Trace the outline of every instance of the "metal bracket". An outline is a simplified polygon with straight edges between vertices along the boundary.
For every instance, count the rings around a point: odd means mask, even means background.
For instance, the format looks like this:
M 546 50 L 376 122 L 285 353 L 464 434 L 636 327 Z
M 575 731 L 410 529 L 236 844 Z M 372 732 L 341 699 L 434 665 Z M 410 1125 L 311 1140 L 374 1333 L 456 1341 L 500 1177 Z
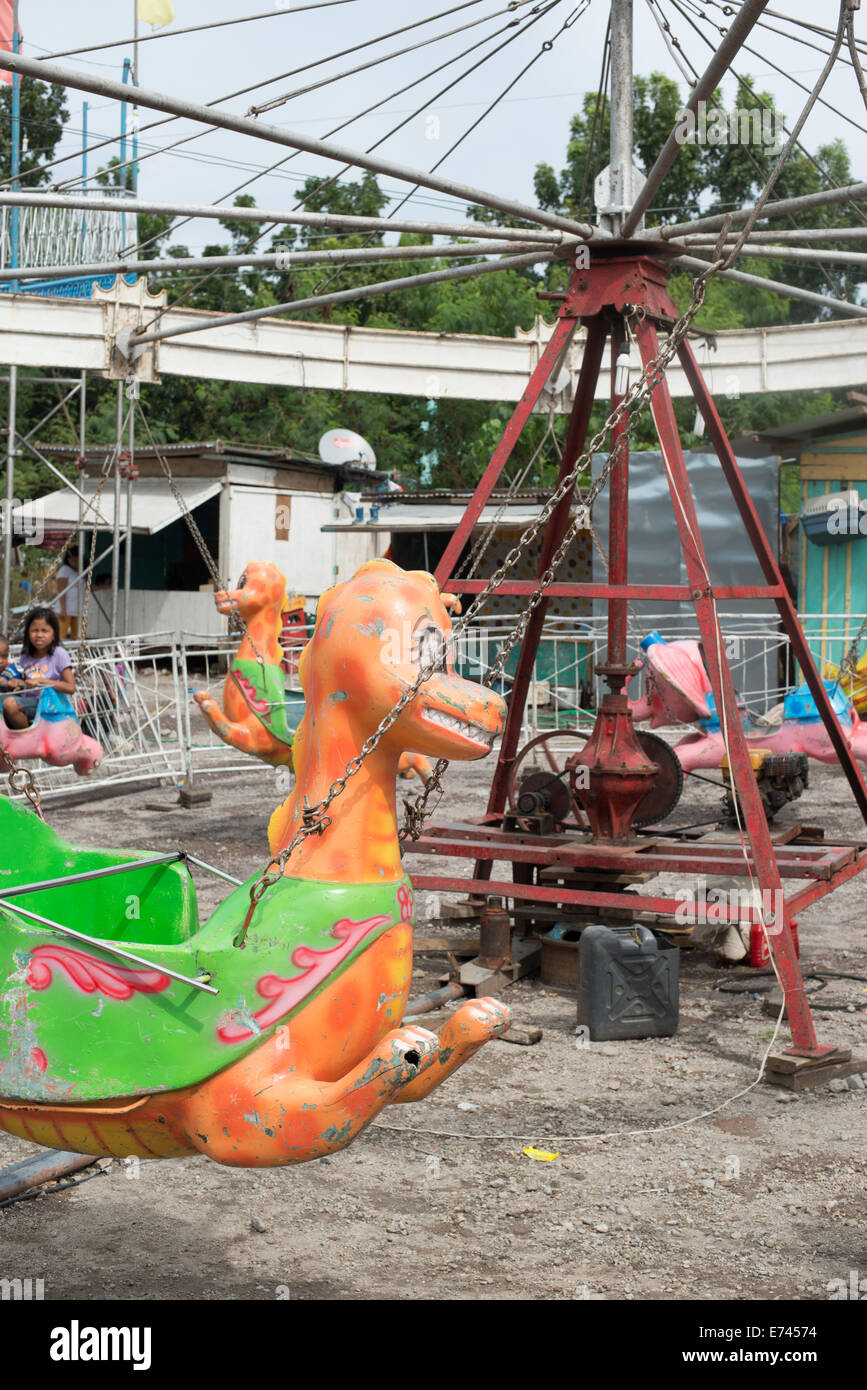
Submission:
M 152 326 L 158 314 L 165 309 L 167 301 L 166 290 L 154 296 L 148 291 L 146 278 L 140 276 L 131 285 L 123 276 L 117 275 L 110 289 L 101 289 L 97 282 L 92 291 L 93 299 L 103 304 L 103 326 L 106 348 L 104 375 L 110 379 L 129 382 L 132 377 L 138 382 L 158 383 L 160 379 L 158 371 L 158 343 L 150 343 L 139 346 L 134 341 L 134 333 Z

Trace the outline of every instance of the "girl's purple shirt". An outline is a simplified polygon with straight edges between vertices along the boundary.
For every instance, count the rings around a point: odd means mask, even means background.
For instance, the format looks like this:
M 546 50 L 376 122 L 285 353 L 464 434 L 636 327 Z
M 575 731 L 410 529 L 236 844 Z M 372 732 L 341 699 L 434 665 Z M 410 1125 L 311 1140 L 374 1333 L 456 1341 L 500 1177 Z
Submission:
M 31 656 L 22 652 L 17 663 L 24 673 L 25 678 L 30 678 L 38 676 L 49 681 L 54 681 L 62 679 L 63 671 L 73 665 L 69 653 L 59 644 L 51 655 Z

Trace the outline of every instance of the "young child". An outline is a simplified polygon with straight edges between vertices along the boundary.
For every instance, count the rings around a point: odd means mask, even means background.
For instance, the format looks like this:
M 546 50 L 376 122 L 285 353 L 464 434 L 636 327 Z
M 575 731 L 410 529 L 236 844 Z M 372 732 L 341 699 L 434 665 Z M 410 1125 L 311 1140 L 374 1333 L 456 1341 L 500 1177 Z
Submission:
M 0 634 L 0 692 L 5 693 L 16 689 L 23 680 L 23 671 L 14 663 L 10 662 L 10 647 L 8 637 L 4 634 Z
M 4 719 L 10 730 L 27 728 L 35 716 L 42 691 L 49 687 L 60 693 L 71 695 L 75 692 L 75 683 L 69 654 L 60 644 L 58 617 L 50 608 L 36 607 L 29 612 L 25 621 L 23 650 L 18 662 L 21 678 L 10 678 L 10 687 L 16 694 L 4 696 L 2 706 Z

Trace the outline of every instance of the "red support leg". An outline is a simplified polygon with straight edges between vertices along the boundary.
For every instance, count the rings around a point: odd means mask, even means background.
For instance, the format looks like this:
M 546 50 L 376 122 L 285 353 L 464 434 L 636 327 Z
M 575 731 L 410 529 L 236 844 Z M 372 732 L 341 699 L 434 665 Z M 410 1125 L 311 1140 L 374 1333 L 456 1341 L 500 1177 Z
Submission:
M 783 907 L 782 887 L 767 821 L 752 768 L 726 658 L 696 512 L 667 381 L 663 378 L 653 393 L 651 407 L 669 483 L 674 510 L 712 686 L 721 718 L 726 720 L 733 785 L 743 808 L 755 875 L 765 903 L 773 903 L 773 910 L 763 912 L 783 988 L 795 1052 L 816 1058 L 834 1050 L 818 1044 L 786 912 Z M 637 332 L 645 368 L 658 356 L 658 339 L 654 324 L 644 319 Z
M 710 437 L 767 582 L 783 586 L 782 576 L 743 479 L 716 408 L 688 342 L 684 341 L 679 347 L 679 356 L 685 373 L 706 423 Z M 775 599 L 782 623 L 789 637 L 794 654 L 821 715 L 830 739 L 863 817 L 867 822 L 867 787 L 838 722 L 808 646 L 793 603 L 787 593 Z
M 435 571 L 435 577 L 441 590 L 446 587 L 462 552 L 514 448 L 554 369 L 568 346 L 578 323 L 574 309 L 564 306 L 548 344 L 542 356 L 464 513 Z
M 628 516 L 629 440 L 624 417 L 611 430 L 610 448 L 616 459 L 609 478 L 609 560 L 608 581 L 611 585 L 628 583 Z M 607 660 L 609 665 L 624 665 L 626 660 L 627 600 L 620 598 L 611 598 L 608 603 L 608 627 Z M 621 398 L 616 393 L 616 366 L 618 355 L 627 342 L 622 320 L 618 317 L 612 326 L 611 345 L 611 408 L 615 409 Z
M 533 612 L 523 639 L 510 695 L 505 728 L 488 804 L 488 813 L 502 814 L 506 806 L 508 780 L 519 742 L 528 690 L 549 603 L 543 599 Z M 590 321 L 569 427 L 558 476 L 558 486 L 571 470 L 584 447 L 608 330 L 600 315 Z M 547 524 L 536 576 L 545 572 L 568 527 L 574 494 L 574 487 L 555 507 Z

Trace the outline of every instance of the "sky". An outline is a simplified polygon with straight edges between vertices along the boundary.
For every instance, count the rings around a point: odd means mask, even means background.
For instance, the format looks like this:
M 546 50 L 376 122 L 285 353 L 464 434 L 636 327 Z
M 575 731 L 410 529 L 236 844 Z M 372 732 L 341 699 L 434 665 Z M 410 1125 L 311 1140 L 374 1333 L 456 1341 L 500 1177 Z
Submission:
M 296 94 L 260 120 L 321 137 L 384 97 L 384 106 L 342 129 L 333 139 L 362 150 L 419 107 L 423 109 L 380 147 L 379 154 L 428 170 L 537 54 L 539 58 L 445 162 L 440 172 L 465 183 L 534 204 L 533 171 L 539 160 L 562 166 L 572 112 L 598 83 L 609 6 L 606 0 L 563 0 L 444 96 L 438 89 L 517 31 L 511 28 L 436 76 L 435 67 L 518 17 L 523 28 L 535 17 L 536 0 L 503 14 L 509 0 L 481 0 L 422 27 L 337 58 L 337 52 L 456 6 L 460 0 L 350 0 L 324 8 L 302 10 L 309 1 L 249 0 L 175 0 L 175 23 L 150 40 L 139 45 L 140 85 L 245 114 L 251 105 L 291 92 Z M 174 151 L 142 159 L 139 188 L 143 197 L 201 203 L 232 202 L 234 188 L 261 173 L 246 189 L 262 207 L 290 207 L 304 178 L 342 167 L 303 152 L 272 174 L 261 172 L 292 151 L 258 140 L 217 129 Z M 64 0 L 18 0 L 25 55 L 35 57 L 132 36 L 134 0 L 90 0 L 83 6 Z M 807 96 L 792 79 L 811 87 L 824 63 L 820 52 L 763 29 L 739 64 L 775 101 L 791 123 Z M 817 106 L 802 137 L 810 151 L 840 135 L 849 146 L 855 177 L 867 178 L 867 135 L 843 118 L 867 125 L 867 114 L 851 67 L 839 63 L 823 94 L 842 114 Z M 718 42 L 720 24 L 729 25 L 721 0 L 676 0 L 654 0 L 692 64 L 701 71 L 712 52 L 684 17 L 688 13 L 703 32 Z M 69 94 L 70 118 L 59 153 L 77 155 L 51 174 L 56 180 L 80 177 L 83 99 L 89 100 L 89 143 L 119 134 L 119 103 L 74 91 Z M 680 77 L 645 0 L 635 0 L 635 71 L 646 74 L 655 69 Z M 131 43 L 57 59 L 62 65 L 119 79 Z M 421 190 L 402 210 L 404 216 L 463 221 L 462 206 L 442 193 Z M 777 0 L 775 12 L 816 24 L 833 25 L 837 8 L 828 0 Z M 190 121 L 175 121 L 141 135 L 141 155 L 202 129 Z M 359 72 L 359 65 L 484 17 L 486 22 Z M 176 237 L 194 253 L 216 237 L 214 226 L 200 220 L 187 225 Z M 187 36 L 172 30 L 271 10 L 269 17 Z M 385 175 L 379 182 L 397 201 L 407 188 Z M 91 155 L 90 173 L 117 148 L 113 146 Z M 804 39 L 828 46 L 828 40 L 801 29 Z M 855 18 L 867 40 L 867 9 Z M 229 94 L 255 84 L 257 90 L 234 98 Z M 299 92 L 334 75 L 340 80 Z M 142 110 L 142 125 L 160 117 Z M 419 78 L 424 80 L 401 95 L 398 90 Z M 572 27 L 556 32 L 578 10 Z M 777 17 L 766 23 L 786 29 Z

